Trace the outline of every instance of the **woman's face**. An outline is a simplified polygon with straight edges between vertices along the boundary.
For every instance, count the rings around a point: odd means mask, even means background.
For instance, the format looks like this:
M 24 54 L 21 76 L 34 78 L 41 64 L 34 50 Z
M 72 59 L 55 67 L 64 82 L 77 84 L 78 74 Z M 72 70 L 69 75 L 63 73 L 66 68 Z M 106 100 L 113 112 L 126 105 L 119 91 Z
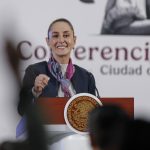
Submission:
M 75 37 L 71 28 L 68 23 L 60 21 L 61 22 L 57 22 L 53 24 L 49 33 L 49 39 L 47 39 L 47 43 L 50 48 L 52 51 L 52 53 L 55 59 L 60 59 L 58 58 L 63 57 L 65 56 L 66 58 L 70 58 L 70 55 L 71 51 L 74 47 L 76 41 L 76 37 Z

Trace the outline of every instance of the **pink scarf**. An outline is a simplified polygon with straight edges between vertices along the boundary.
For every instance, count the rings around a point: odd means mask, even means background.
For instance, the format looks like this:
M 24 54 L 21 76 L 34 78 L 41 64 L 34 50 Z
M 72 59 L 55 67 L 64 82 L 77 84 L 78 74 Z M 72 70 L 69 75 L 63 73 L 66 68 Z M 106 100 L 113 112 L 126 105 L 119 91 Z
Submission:
M 53 56 L 49 59 L 48 64 L 48 66 L 49 70 L 54 77 L 60 82 L 62 91 L 64 92 L 64 96 L 67 97 L 71 97 L 71 94 L 69 89 L 70 83 L 70 81 L 75 71 L 74 67 L 72 63 L 72 61 L 73 60 L 69 59 L 68 67 L 67 65 L 66 75 L 64 77 L 62 73 L 60 64 L 55 60 Z

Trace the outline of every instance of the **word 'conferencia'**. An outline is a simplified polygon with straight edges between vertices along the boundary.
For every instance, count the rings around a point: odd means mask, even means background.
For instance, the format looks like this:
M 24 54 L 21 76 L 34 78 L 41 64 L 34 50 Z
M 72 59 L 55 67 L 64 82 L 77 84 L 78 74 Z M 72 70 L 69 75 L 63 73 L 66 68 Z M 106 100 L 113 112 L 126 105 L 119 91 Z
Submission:
M 146 42 L 142 45 L 144 46 L 134 46 L 131 48 L 127 48 L 129 47 L 124 45 L 122 46 L 113 46 L 115 47 L 109 46 L 105 46 L 101 47 L 97 46 L 88 46 L 88 47 L 80 45 L 75 47 L 75 49 L 73 50 L 75 58 L 79 60 L 94 60 L 95 56 L 99 55 L 100 60 L 104 60 L 106 61 L 113 60 L 117 61 L 121 60 L 130 61 L 128 60 L 137 61 L 149 61 L 150 59 L 150 46 L 149 42 Z M 33 57 L 39 60 L 43 60 L 44 59 L 50 55 L 50 50 L 49 50 L 45 47 L 41 45 L 34 47 L 30 41 L 22 41 L 18 43 L 17 48 L 18 54 L 19 52 L 20 59 L 24 60 L 28 60 L 32 58 Z

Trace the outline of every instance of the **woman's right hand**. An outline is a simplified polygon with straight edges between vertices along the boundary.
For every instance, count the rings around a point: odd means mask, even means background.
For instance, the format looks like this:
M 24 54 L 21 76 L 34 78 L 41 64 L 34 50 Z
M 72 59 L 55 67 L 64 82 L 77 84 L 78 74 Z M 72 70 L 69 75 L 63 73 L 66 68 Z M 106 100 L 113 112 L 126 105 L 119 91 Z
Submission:
M 35 79 L 34 86 L 34 92 L 37 93 L 41 93 L 45 86 L 47 85 L 50 78 L 51 77 L 46 76 L 48 75 L 43 74 L 39 74 Z

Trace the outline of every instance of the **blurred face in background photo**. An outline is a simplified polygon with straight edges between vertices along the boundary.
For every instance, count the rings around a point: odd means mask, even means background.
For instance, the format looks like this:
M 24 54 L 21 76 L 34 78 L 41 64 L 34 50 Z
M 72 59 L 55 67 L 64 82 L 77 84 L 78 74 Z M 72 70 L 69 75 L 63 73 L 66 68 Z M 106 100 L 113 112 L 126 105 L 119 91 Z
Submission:
M 59 59 L 63 57 L 64 58 L 66 58 L 66 60 L 69 60 L 71 51 L 73 49 L 76 42 L 76 37 L 74 36 L 74 32 L 71 27 L 67 22 L 60 21 L 53 23 L 50 29 L 48 35 L 49 33 L 49 37 L 46 40 L 48 45 L 50 48 L 55 59 L 59 62 Z

